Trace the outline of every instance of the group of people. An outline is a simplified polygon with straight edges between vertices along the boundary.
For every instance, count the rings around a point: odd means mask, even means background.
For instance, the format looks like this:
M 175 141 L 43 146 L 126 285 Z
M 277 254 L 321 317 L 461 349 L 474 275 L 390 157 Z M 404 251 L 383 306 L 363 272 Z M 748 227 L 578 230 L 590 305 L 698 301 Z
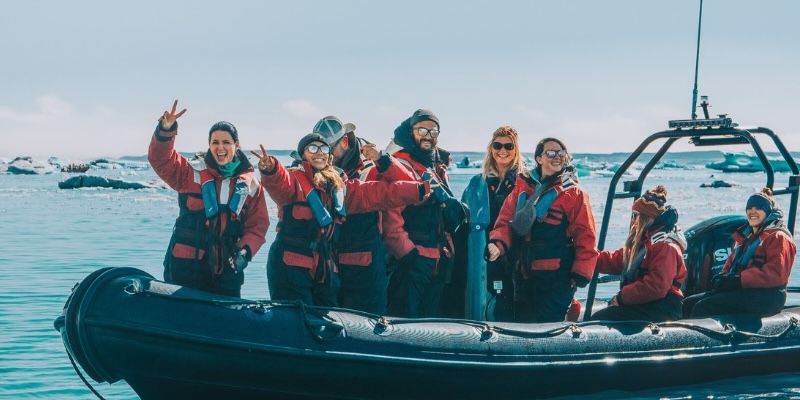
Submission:
M 187 110 L 178 111 L 178 101 L 159 118 L 147 156 L 156 173 L 178 193 L 180 211 L 164 261 L 164 281 L 229 296 L 240 296 L 245 267 L 265 242 L 269 221 L 264 192 L 278 205 L 277 235 L 268 253 L 267 276 L 271 299 L 325 306 L 338 306 L 376 314 L 415 318 L 443 316 L 443 296 L 455 268 L 453 235 L 468 221 L 469 209 L 452 193 L 447 172 L 451 155 L 439 146 L 440 122 L 434 113 L 422 108 L 400 123 L 385 151 L 355 134 L 355 126 L 328 115 L 298 142 L 293 165 L 286 168 L 262 146 L 251 154 L 259 160 L 254 167 L 240 147 L 237 129 L 229 122 L 216 122 L 209 131 L 209 148 L 202 158 L 187 160 L 174 149 L 179 119 Z M 768 188 L 750 197 L 746 206 L 747 225 L 734 233 L 735 247 L 722 272 L 713 278 L 711 291 L 684 299 L 681 289 L 687 273 L 683 255 L 687 243 L 678 225 L 678 211 L 667 203 L 667 189 L 661 185 L 647 191 L 633 202 L 630 231 L 622 249 L 597 251 L 594 219 L 588 195 L 581 188 L 566 145 L 556 137 L 539 140 L 534 152 L 535 165 L 529 169 L 521 156 L 517 130 L 505 125 L 494 132 L 487 147 L 482 176 L 487 183 L 491 223 L 485 253 L 488 268 L 506 284 L 496 297 L 495 319 L 500 321 L 551 322 L 577 319 L 580 307 L 574 297 L 577 287 L 585 287 L 596 272 L 621 275 L 620 289 L 606 307 L 592 314 L 591 319 L 668 321 L 684 317 L 747 311 L 765 315 L 780 311 L 786 300 L 786 287 L 797 249 Z

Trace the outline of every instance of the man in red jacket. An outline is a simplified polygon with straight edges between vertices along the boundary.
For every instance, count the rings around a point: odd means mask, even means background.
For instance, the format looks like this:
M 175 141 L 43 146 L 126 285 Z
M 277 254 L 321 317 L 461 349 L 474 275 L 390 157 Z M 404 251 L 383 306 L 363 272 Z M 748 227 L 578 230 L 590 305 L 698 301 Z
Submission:
M 395 316 L 414 317 L 433 317 L 441 315 L 440 304 L 443 288 L 450 278 L 454 250 L 450 235 L 457 230 L 468 215 L 464 205 L 454 197 L 450 190 L 447 169 L 450 163 L 450 153 L 438 147 L 439 121 L 435 114 L 429 110 L 419 109 L 394 130 L 394 138 L 386 150 L 401 162 L 417 182 L 431 179 L 438 184 L 432 196 L 422 204 L 390 210 L 385 215 L 384 240 L 393 257 L 390 270 L 388 313 Z
M 350 213 L 340 227 L 337 261 L 340 279 L 339 306 L 381 315 L 386 313 L 387 300 L 386 249 L 381 236 L 383 231 L 383 221 L 379 212 L 368 212 L 364 213 Z M 388 182 L 400 180 L 413 181 L 414 175 L 388 153 L 377 150 L 375 145 L 355 135 L 355 125 L 349 123 L 344 124 L 334 116 L 327 116 L 316 124 L 313 131 L 322 135 L 329 142 L 335 166 L 343 170 L 348 179 L 366 182 L 379 180 Z

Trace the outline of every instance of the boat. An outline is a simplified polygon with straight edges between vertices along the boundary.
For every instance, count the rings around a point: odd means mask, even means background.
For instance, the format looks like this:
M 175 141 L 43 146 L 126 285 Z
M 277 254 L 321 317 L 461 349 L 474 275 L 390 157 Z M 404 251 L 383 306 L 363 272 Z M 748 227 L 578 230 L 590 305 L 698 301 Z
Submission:
M 245 300 L 215 295 L 161 282 L 136 268 L 106 268 L 93 272 L 76 287 L 56 323 L 71 358 L 96 382 L 126 381 L 142 399 L 175 398 L 211 399 L 302 398 L 413 399 L 474 398 L 478 395 L 506 399 L 524 399 L 594 392 L 610 389 L 633 390 L 695 383 L 736 376 L 774 373 L 800 370 L 800 308 L 790 308 L 777 315 L 765 318 L 741 315 L 654 324 L 646 321 L 521 324 L 448 319 L 395 319 L 340 309 L 311 307 L 296 303 Z
M 61 172 L 78 173 L 82 173 L 87 172 L 90 168 L 90 166 L 85 164 L 78 164 L 72 163 L 70 164 L 65 166 L 61 168 Z
M 478 398 L 525 399 L 594 393 L 610 390 L 640 390 L 703 383 L 730 378 L 800 371 L 800 306 L 790 306 L 773 316 L 727 315 L 655 323 L 648 321 L 589 321 L 588 316 L 603 305 L 595 297 L 598 284 L 613 282 L 616 277 L 593 275 L 583 304 L 584 316 L 578 321 L 529 324 L 487 321 L 480 317 L 407 319 L 337 308 L 314 307 L 302 303 L 232 298 L 165 283 L 136 268 L 105 268 L 95 271 L 74 287 L 60 316 L 53 321 L 78 375 L 97 394 L 83 374 L 98 383 L 126 382 L 142 399 L 176 398 L 406 399 Z M 786 228 L 794 232 L 800 182 L 800 169 L 776 134 L 768 128 L 742 129 L 728 117 L 709 118 L 706 99 L 702 101 L 705 119 L 680 120 L 669 121 L 669 129 L 649 135 L 615 171 L 610 183 L 597 246 L 603 250 L 615 200 L 640 198 L 647 175 L 679 139 L 687 139 L 696 146 L 750 145 L 763 166 L 767 184 L 776 196 L 790 196 Z M 722 215 L 703 221 L 687 230 L 686 262 L 689 273 L 682 288 L 687 295 L 707 290 L 711 276 L 720 270 L 731 245 L 730 231 L 744 221 L 741 215 Z M 755 137 L 771 138 L 791 169 L 786 187 L 775 187 L 775 173 Z M 664 143 L 639 169 L 638 158 L 656 140 Z M 484 279 L 467 280 L 468 289 L 487 287 Z M 469 229 L 486 229 L 471 220 Z M 622 176 L 633 177 L 618 189 Z
M 800 371 L 800 307 L 791 306 L 774 316 L 729 315 L 655 323 L 648 321 L 587 321 L 591 311 L 600 308 L 594 298 L 598 283 L 614 281 L 614 277 L 594 275 L 589 287 L 582 320 L 575 322 L 527 324 L 484 321 L 479 318 L 406 319 L 336 308 L 314 307 L 300 303 L 232 298 L 165 283 L 136 268 L 105 268 L 96 271 L 76 285 L 55 325 L 79 374 L 83 372 L 97 383 L 125 380 L 142 399 L 177 397 L 204 399 L 227 398 L 286 398 L 433 399 L 484 396 L 508 399 L 524 399 L 592 393 L 608 390 L 635 390 L 701 383 L 726 378 Z M 741 129 L 727 119 L 670 121 L 670 129 L 650 135 L 612 176 L 597 245 L 603 249 L 615 199 L 640 197 L 646 175 L 678 139 L 688 138 L 697 146 L 750 143 L 759 155 L 763 155 L 756 135 L 770 137 L 783 154 L 789 155 L 779 138 L 767 128 Z M 729 251 L 731 230 L 745 221 L 743 215 L 716 216 L 687 230 L 686 262 L 690 273 L 683 289 L 688 294 L 706 290 L 711 276 L 722 268 L 725 258 L 717 255 Z M 767 184 L 776 196 L 791 195 L 786 226 L 793 232 L 800 186 L 800 171 L 792 158 L 788 158 L 792 173 L 785 188 L 774 187 L 774 173 L 767 167 Z M 616 185 L 652 141 L 666 141 L 621 192 Z
M 469 157 L 468 156 L 464 156 L 461 161 L 454 165 L 458 168 L 481 168 L 482 166 L 483 160 L 477 161 L 470 161 Z

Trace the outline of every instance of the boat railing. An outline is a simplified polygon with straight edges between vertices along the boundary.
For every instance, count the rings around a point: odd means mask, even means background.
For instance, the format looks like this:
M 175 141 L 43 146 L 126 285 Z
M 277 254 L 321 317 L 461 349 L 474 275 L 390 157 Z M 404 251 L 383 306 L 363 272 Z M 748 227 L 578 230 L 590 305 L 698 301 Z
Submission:
M 717 146 L 749 144 L 763 165 L 766 176 L 765 187 L 769 187 L 775 196 L 790 195 L 790 200 L 787 221 L 787 228 L 794 233 L 800 183 L 800 170 L 797 164 L 778 136 L 772 130 L 763 127 L 747 128 L 738 127 L 730 118 L 721 115 L 719 118 L 691 120 L 676 120 L 668 122 L 670 129 L 654 133 L 644 140 L 620 166 L 611 179 L 597 244 L 599 250 L 604 250 L 614 199 L 632 198 L 634 201 L 641 196 L 644 180 L 650 172 L 675 143 L 682 138 L 688 138 L 690 143 L 696 146 Z M 755 134 L 768 136 L 787 163 L 791 171 L 787 185 L 783 187 L 775 188 L 775 176 L 774 171 Z M 621 192 L 616 190 L 622 177 L 652 143 L 661 140 L 665 141 L 640 171 L 635 180 L 625 181 Z M 595 272 L 588 289 L 584 318 L 589 319 L 597 287 L 599 274 Z

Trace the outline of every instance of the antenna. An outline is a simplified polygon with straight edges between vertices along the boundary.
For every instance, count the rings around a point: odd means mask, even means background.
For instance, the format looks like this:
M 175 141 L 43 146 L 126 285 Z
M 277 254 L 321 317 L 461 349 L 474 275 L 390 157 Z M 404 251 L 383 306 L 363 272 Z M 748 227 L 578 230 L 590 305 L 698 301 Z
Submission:
M 691 118 L 694 120 L 697 118 L 696 108 L 698 92 L 698 74 L 699 64 L 700 42 L 701 33 L 702 13 L 703 0 L 700 0 L 700 8 L 698 24 L 697 43 L 696 56 L 695 75 L 693 93 Z

